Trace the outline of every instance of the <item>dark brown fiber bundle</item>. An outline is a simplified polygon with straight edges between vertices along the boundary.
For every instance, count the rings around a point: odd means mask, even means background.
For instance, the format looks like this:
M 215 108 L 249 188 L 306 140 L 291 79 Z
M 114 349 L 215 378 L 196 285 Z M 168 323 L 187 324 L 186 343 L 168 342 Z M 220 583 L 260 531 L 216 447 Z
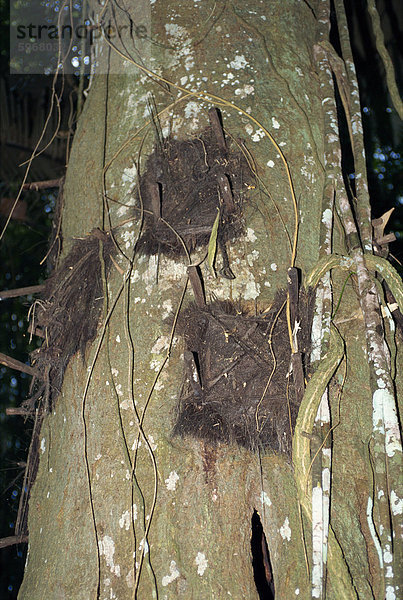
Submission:
M 110 235 L 98 229 L 94 229 L 90 234 L 84 238 L 75 240 L 72 248 L 61 265 L 47 281 L 41 300 L 36 303 L 33 327 L 44 337 L 43 345 L 31 354 L 31 362 L 38 373 L 32 384 L 32 395 L 25 403 L 27 407 L 33 409 L 37 400 L 41 398 L 46 409 L 52 406 L 61 389 L 65 371 L 71 357 L 78 352 L 84 357 L 87 344 L 95 338 L 104 303 L 103 268 L 106 276 L 110 266 L 114 245 Z
M 299 406 L 290 369 L 291 355 L 286 314 L 286 292 L 279 292 L 270 310 L 256 317 L 238 309 L 232 302 L 215 302 L 203 308 L 194 305 L 188 308 L 178 322 L 178 331 L 184 336 L 186 348 L 185 358 L 190 365 L 186 365 L 186 381 L 181 394 L 174 431 L 176 435 L 189 435 L 215 443 L 237 444 L 252 450 L 260 449 L 291 455 L 292 435 Z M 299 305 L 301 326 L 299 345 L 301 350 L 305 371 L 309 368 L 309 343 L 312 310 L 306 293 L 301 293 Z

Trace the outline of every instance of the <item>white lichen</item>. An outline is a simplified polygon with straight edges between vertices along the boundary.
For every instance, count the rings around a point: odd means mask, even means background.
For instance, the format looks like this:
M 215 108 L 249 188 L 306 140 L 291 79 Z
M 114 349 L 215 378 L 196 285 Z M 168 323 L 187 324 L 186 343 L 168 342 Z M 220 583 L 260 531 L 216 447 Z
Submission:
M 144 555 L 146 555 L 149 551 L 149 545 L 146 539 L 144 538 L 142 538 L 139 544 L 139 551 L 142 552 L 144 548 Z
M 353 135 L 358 134 L 362 134 L 363 132 L 361 121 L 357 119 L 353 120 L 352 121 L 352 131 Z
M 127 510 L 122 514 L 122 515 L 119 520 L 119 524 L 120 528 L 124 528 L 125 530 L 129 530 L 131 524 L 132 518 L 131 511 Z
M 385 572 L 385 578 L 393 579 L 394 575 L 393 569 L 392 566 L 387 566 Z
M 142 441 L 135 438 L 135 439 L 132 445 L 132 451 L 136 451 L 137 449 L 141 447 L 142 443 Z
M 171 38 L 172 46 L 177 47 L 172 52 L 171 64 L 166 66 L 172 67 L 175 66 L 181 62 L 184 63 L 184 67 L 188 72 L 194 65 L 194 53 L 191 47 L 191 39 L 188 34 L 187 29 L 175 23 L 164 24 L 167 36 Z
M 246 60 L 244 55 L 236 55 L 234 60 L 232 60 L 229 64 L 230 67 L 236 70 L 244 69 L 248 64 L 247 60 Z
M 332 223 L 333 217 L 332 211 L 328 208 L 326 209 L 325 209 L 322 215 L 322 221 L 327 227 L 331 227 Z
M 323 497 L 322 488 L 318 485 L 312 489 L 312 553 L 313 557 L 312 574 L 312 597 L 316 598 L 320 598 L 322 593 L 323 567 L 324 560 L 322 555 L 324 531 L 324 522 L 322 513 L 323 503 Z
M 150 445 L 151 450 L 154 451 L 157 449 L 157 444 L 155 442 L 154 438 L 150 433 L 147 437 Z
M 403 499 L 398 496 L 394 490 L 392 490 L 390 494 L 390 498 L 391 510 L 393 515 L 401 515 L 403 512 Z
M 246 258 L 248 265 L 252 267 L 255 261 L 258 259 L 259 255 L 259 251 L 255 250 L 254 249 L 251 253 L 246 256 Z
M 256 131 L 251 137 L 252 141 L 257 142 L 261 140 L 265 135 L 264 130 L 260 128 L 256 130 Z
M 282 526 L 281 526 L 279 530 L 281 537 L 285 540 L 290 541 L 291 537 L 291 529 L 289 525 L 289 521 L 288 517 L 286 517 L 284 522 Z
M 122 241 L 124 242 L 125 246 L 126 249 L 130 249 L 130 247 L 134 245 L 136 237 L 135 231 L 133 230 L 128 230 L 123 232 L 122 237 Z
M 236 88 L 234 92 L 235 95 L 240 97 L 242 99 L 249 95 L 254 93 L 254 86 L 249 84 L 245 84 L 242 88 Z
M 167 336 L 160 336 L 156 341 L 153 346 L 151 350 L 152 355 L 153 354 L 159 354 L 168 349 L 170 340 L 171 339 Z
M 198 575 L 203 576 L 204 573 L 208 566 L 208 561 L 206 558 L 205 554 L 201 552 L 198 552 L 195 559 L 195 562 L 197 566 L 197 571 Z
M 176 484 L 179 479 L 179 477 L 176 471 L 171 471 L 167 479 L 165 479 L 166 486 L 169 491 L 175 491 L 176 487 Z
M 162 304 L 162 315 L 161 315 L 163 320 L 165 319 L 172 313 L 173 309 L 172 300 L 170 299 L 166 300 L 164 300 Z
M 172 582 L 180 576 L 180 573 L 174 560 L 172 560 L 169 567 L 170 574 L 168 575 L 163 576 L 161 581 L 162 585 L 162 586 L 166 586 Z
M 388 564 L 393 562 L 393 555 L 392 553 L 389 545 L 386 545 L 385 548 L 383 555 L 385 565 L 387 562 Z
M 382 551 L 377 533 L 375 527 L 373 520 L 373 502 L 371 497 L 368 497 L 366 513 L 367 517 L 367 521 L 369 529 L 376 551 L 377 551 L 380 568 L 383 569 L 383 560 Z
M 174 284 L 184 279 L 187 275 L 187 268 L 185 264 L 179 262 L 165 257 L 160 257 L 159 283 L 159 287 L 161 292 L 171 289 Z
M 130 588 L 133 588 L 134 586 L 134 568 L 132 567 L 129 571 L 125 578 L 127 586 Z
M 262 506 L 265 505 L 268 507 L 269 507 L 273 504 L 272 503 L 268 495 L 265 491 L 262 491 L 260 497 L 260 499 Z
M 245 237 L 246 241 L 254 243 L 252 242 L 254 242 L 258 239 L 257 238 L 253 229 L 249 228 L 247 228 L 246 236 Z
M 131 166 L 133 167 L 126 167 L 123 172 L 122 177 L 122 183 L 124 184 L 129 183 L 133 185 L 134 185 L 136 178 L 137 170 L 136 165 Z
M 184 112 L 186 118 L 189 119 L 194 119 L 199 114 L 202 109 L 202 108 L 201 104 L 194 101 L 189 101 L 185 107 Z
M 373 425 L 374 431 L 385 435 L 385 449 L 388 456 L 393 457 L 396 452 L 402 452 L 400 437 L 399 425 L 397 417 L 395 404 L 393 395 L 386 389 L 382 389 L 378 388 L 373 395 Z
M 396 600 L 396 596 L 394 587 L 392 586 L 386 586 L 385 593 L 385 600 Z
M 100 556 L 105 556 L 105 560 L 107 565 L 112 573 L 118 577 L 120 577 L 120 566 L 114 564 L 115 544 L 113 540 L 110 536 L 107 535 L 99 540 L 99 552 Z
M 322 325 L 323 298 L 322 294 L 317 294 L 315 302 L 315 310 L 312 323 L 311 334 L 311 345 L 312 349 L 311 354 L 311 363 L 314 363 L 320 360 L 321 354 L 321 347 Z
M 260 292 L 260 285 L 253 280 L 251 280 L 246 283 L 244 295 L 243 296 L 245 300 L 253 300 L 257 298 L 259 296 Z

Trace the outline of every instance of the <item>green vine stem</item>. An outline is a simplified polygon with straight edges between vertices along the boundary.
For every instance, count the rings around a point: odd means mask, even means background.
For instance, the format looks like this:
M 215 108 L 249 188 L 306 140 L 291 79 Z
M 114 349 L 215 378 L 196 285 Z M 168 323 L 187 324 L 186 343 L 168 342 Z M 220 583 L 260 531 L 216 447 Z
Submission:
M 293 456 L 294 472 L 300 499 L 302 506 L 307 510 L 310 498 L 309 490 L 310 486 L 310 481 L 309 477 L 311 460 L 310 459 L 310 440 L 317 412 L 322 396 L 334 373 L 342 360 L 344 353 L 344 343 L 336 328 L 332 324 L 330 336 L 330 343 L 328 351 L 321 360 L 320 364 L 308 383 L 305 392 L 299 411 L 295 427 L 293 442 Z
M 311 461 L 310 456 L 311 439 L 315 420 L 322 398 L 333 375 L 337 369 L 344 355 L 344 343 L 335 327 L 331 325 L 329 349 L 323 357 L 317 369 L 308 383 L 305 392 L 299 411 L 296 423 L 293 441 L 293 453 L 294 475 L 297 487 L 300 503 L 307 518 L 312 522 L 312 508 L 311 504 L 312 492 L 312 484 L 310 476 Z M 329 545 L 328 568 L 332 576 L 332 586 L 336 597 L 344 600 L 357 598 L 342 551 L 330 526 L 329 531 Z
M 387 259 L 371 254 L 364 254 L 365 263 L 368 269 L 377 273 L 383 278 L 389 287 L 402 313 L 403 311 L 403 284 L 398 272 Z M 337 254 L 333 254 L 320 259 L 315 267 L 307 277 L 306 282 L 306 286 L 316 287 L 320 281 L 326 274 L 330 270 L 336 268 L 340 268 L 345 270 L 356 271 L 356 266 L 354 261 L 351 257 Z

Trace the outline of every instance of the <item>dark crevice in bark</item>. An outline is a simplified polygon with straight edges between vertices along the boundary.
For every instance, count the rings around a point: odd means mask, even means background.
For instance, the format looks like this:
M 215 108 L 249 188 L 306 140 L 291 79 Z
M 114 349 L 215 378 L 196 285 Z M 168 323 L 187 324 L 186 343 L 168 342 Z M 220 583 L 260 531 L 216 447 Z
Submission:
M 252 517 L 251 524 L 252 530 L 251 541 L 252 563 L 255 583 L 259 596 L 260 600 L 274 600 L 275 594 L 272 570 L 269 552 L 265 536 L 260 518 L 258 512 L 255 510 Z

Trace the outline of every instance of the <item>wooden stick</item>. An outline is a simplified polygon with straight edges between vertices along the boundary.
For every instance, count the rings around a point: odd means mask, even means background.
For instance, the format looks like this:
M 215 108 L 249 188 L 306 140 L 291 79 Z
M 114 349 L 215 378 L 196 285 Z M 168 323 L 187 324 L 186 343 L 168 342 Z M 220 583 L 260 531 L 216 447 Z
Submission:
M 294 385 L 296 398 L 298 403 L 302 402 L 305 386 L 301 352 L 299 352 L 298 335 L 298 326 L 297 319 L 298 315 L 299 293 L 299 278 L 298 269 L 294 267 L 289 268 L 287 273 L 288 293 L 290 308 L 290 320 L 293 331 L 294 343 L 294 351 L 291 357 Z
M 151 197 L 151 203 L 152 211 L 156 220 L 160 219 L 162 215 L 161 206 L 161 194 L 160 185 L 156 182 L 148 183 L 148 190 Z
M 187 349 L 184 353 L 184 359 L 189 381 L 191 385 L 196 398 L 201 399 L 203 395 L 202 387 L 200 377 L 193 353 Z
M 386 245 L 392 242 L 396 241 L 396 237 L 392 232 L 381 237 L 376 239 L 376 242 L 381 246 Z
M 8 367 L 28 374 L 36 377 L 40 378 L 39 373 L 33 368 L 20 361 L 2 353 L 0 353 L 0 363 Z
M 23 190 L 26 191 L 38 191 L 43 189 L 47 189 L 51 188 L 60 187 L 62 179 L 53 179 L 51 180 L 47 180 L 36 182 L 27 183 L 23 185 Z
M 291 324 L 292 328 L 294 328 L 298 310 L 299 294 L 299 284 L 298 269 L 294 267 L 288 268 L 287 276 L 288 290 L 290 306 L 290 316 Z
M 300 352 L 296 352 L 291 355 L 292 366 L 293 372 L 293 378 L 295 390 L 296 399 L 299 405 L 300 404 L 304 395 L 305 388 L 304 379 L 304 375 L 302 361 L 302 357 Z
M 218 273 L 223 277 L 230 280 L 235 279 L 235 276 L 230 268 L 230 264 L 225 242 L 221 239 L 218 240 L 218 245 L 220 249 L 223 261 L 223 266 Z
M 6 415 L 11 416 L 20 416 L 18 415 L 24 416 L 28 416 L 32 413 L 30 411 L 24 408 L 20 407 L 10 407 L 6 408 Z
M 223 130 L 220 118 L 220 114 L 217 108 L 213 107 L 213 108 L 209 109 L 208 113 L 211 127 L 213 131 L 216 138 L 217 143 L 224 156 L 227 152 L 227 147 Z
M 32 322 L 30 322 L 28 328 L 28 333 L 29 333 L 38 337 L 45 338 L 45 334 L 43 330 L 37 326 L 34 330 Z
M 217 177 L 218 181 L 220 190 L 225 207 L 228 212 L 233 212 L 235 208 L 235 205 L 233 197 L 229 180 L 227 176 L 223 172 Z
M 200 268 L 193 265 L 187 266 L 187 270 L 197 306 L 201 308 L 205 307 L 205 296 Z
M 27 543 L 28 541 L 28 535 L 22 535 L 18 536 L 12 536 L 4 538 L 0 538 L 0 548 L 3 548 L 12 545 L 14 545 L 22 543 Z
M 31 286 L 9 290 L 0 291 L 0 300 L 8 298 L 12 298 L 21 296 L 39 293 L 44 290 L 45 286 L 44 284 L 41 285 Z

